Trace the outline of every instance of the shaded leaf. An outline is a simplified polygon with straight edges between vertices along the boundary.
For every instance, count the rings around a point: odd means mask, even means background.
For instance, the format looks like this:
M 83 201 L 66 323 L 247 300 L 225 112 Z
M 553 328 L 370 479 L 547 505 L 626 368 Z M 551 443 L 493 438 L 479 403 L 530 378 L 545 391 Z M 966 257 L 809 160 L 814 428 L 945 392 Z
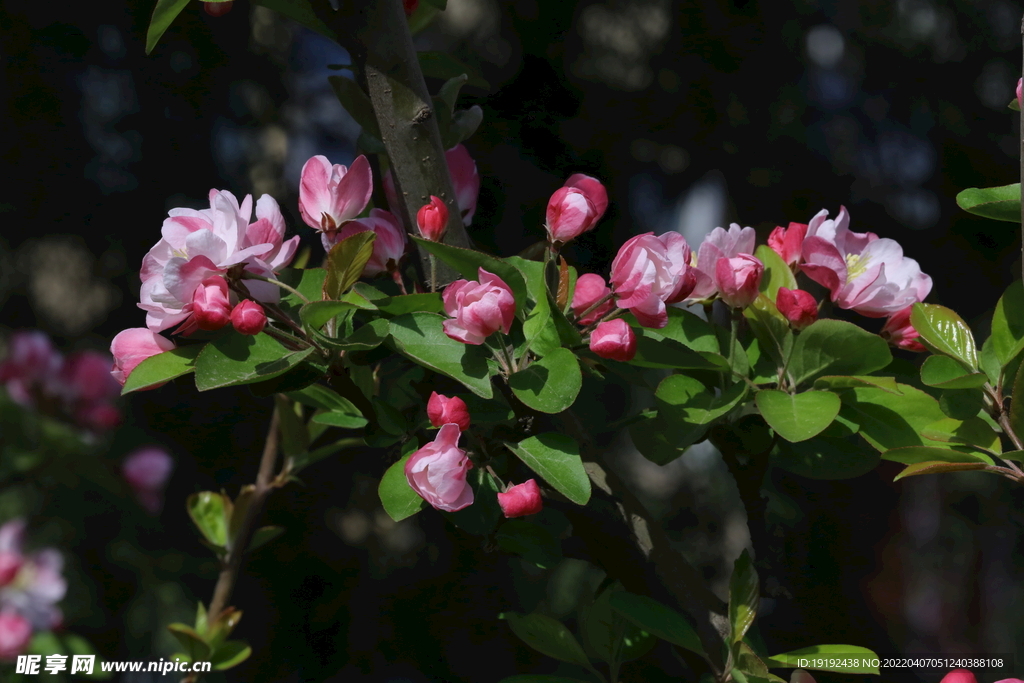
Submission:
M 986 467 L 985 463 L 953 462 L 920 462 L 909 465 L 894 478 L 894 482 L 906 477 L 929 474 L 936 474 L 961 471 L 980 470 Z
M 610 597 L 610 606 L 635 625 L 657 637 L 695 653 L 704 656 L 704 650 L 696 631 L 683 615 L 651 598 L 622 591 L 616 591 Z
M 390 322 L 390 335 L 396 350 L 421 365 L 460 382 L 476 394 L 484 398 L 490 398 L 493 394 L 487 362 L 489 355 L 483 347 L 463 344 L 444 335 L 441 316 L 429 313 L 415 312 L 393 318 Z
M 508 385 L 519 400 L 529 407 L 544 413 L 556 414 L 568 409 L 575 401 L 582 386 L 582 375 L 575 355 L 567 349 L 559 347 L 552 350 L 543 357 L 532 363 L 525 369 L 512 374 L 508 380 Z
M 383 476 L 378 487 L 378 495 L 385 510 L 392 519 L 397 522 L 411 516 L 416 513 L 426 505 L 425 501 L 410 487 L 404 471 L 405 465 L 411 455 L 411 453 L 389 467 Z
M 505 444 L 516 456 L 554 488 L 578 505 L 585 505 L 591 497 L 591 484 L 580 457 L 578 444 L 571 438 L 565 435 L 556 433 L 544 433 L 526 439 L 516 444 L 509 443 Z
M 768 659 L 767 664 L 772 667 L 791 668 L 879 675 L 878 667 L 860 666 L 866 660 L 875 660 L 879 659 L 878 655 L 866 648 L 848 645 L 836 645 L 831 644 L 812 646 L 773 656 Z M 827 665 L 843 659 L 849 659 L 855 666 L 829 666 Z M 814 665 L 819 663 L 815 658 L 822 660 L 820 666 Z M 809 663 L 801 660 L 811 660 Z
M 589 668 L 591 666 L 588 658 L 577 640 L 563 624 L 548 616 L 540 613 L 525 615 L 506 613 L 505 617 L 514 633 L 530 647 L 550 657 Z
M 765 420 L 773 430 L 789 442 L 804 441 L 817 435 L 829 426 L 838 414 L 841 406 L 841 401 L 837 395 L 828 391 L 810 391 L 794 395 L 778 390 L 762 390 L 757 393 L 755 400 L 757 406 Z
M 147 32 L 145 52 L 148 56 L 151 52 L 174 20 L 188 4 L 190 0 L 157 0 Z
M 748 553 L 745 548 L 735 562 L 730 580 L 729 597 L 729 621 L 731 626 L 733 643 L 740 642 L 753 623 L 756 616 L 759 603 L 759 578 Z

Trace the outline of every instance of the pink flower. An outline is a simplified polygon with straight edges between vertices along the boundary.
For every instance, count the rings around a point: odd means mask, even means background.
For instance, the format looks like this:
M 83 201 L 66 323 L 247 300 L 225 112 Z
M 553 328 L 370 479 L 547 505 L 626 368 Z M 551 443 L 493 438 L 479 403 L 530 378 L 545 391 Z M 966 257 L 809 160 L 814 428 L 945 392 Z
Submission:
M 194 292 L 192 303 L 193 318 L 198 329 L 209 331 L 219 330 L 229 323 L 232 308 L 227 283 L 223 277 L 213 276 L 203 280 Z
M 50 630 L 62 621 L 62 615 L 56 604 L 64 597 L 67 585 L 62 573 L 63 559 L 58 551 L 49 547 L 26 556 L 22 551 L 22 541 L 26 523 L 20 519 L 14 519 L 0 526 L 0 552 L 16 554 L 23 559 L 15 577 L 0 590 L 0 613 L 15 612 L 28 621 L 35 630 Z
M 460 144 L 446 151 L 445 156 L 451 177 L 456 199 L 464 225 L 470 226 L 476 210 L 480 186 L 480 180 L 475 162 L 464 145 Z M 397 213 L 400 203 L 392 173 L 390 169 L 383 177 L 384 191 L 389 207 Z
M 545 226 L 551 243 L 558 244 L 569 242 L 588 230 L 592 227 L 597 214 L 595 206 L 582 190 L 572 187 L 563 186 L 554 192 L 547 205 Z
M 790 683 L 816 683 L 815 680 L 811 674 L 805 670 L 801 669 L 795 669 L 791 674 L 790 679 Z
M 1021 679 L 1013 678 L 1007 678 L 1009 679 L 1005 679 L 998 681 L 994 682 L 996 683 L 1024 683 Z
M 595 223 L 601 219 L 606 211 L 608 204 L 608 196 L 607 191 L 603 184 L 595 178 L 581 173 L 577 173 L 569 177 L 564 184 L 565 187 L 569 187 L 576 188 L 584 192 L 595 208 L 595 215 L 592 222 Z
M 24 617 L 12 610 L 0 611 L 0 660 L 13 661 L 25 650 L 32 636 L 32 626 Z
M 904 257 L 902 249 L 894 240 L 881 238 L 872 233 L 854 233 L 848 229 L 849 217 L 844 207 L 835 220 L 827 219 L 827 210 L 822 210 L 810 221 L 803 245 L 803 264 L 801 268 L 810 278 L 829 289 L 832 301 L 842 308 L 850 309 L 869 317 L 883 317 L 897 312 L 925 298 L 932 288 L 932 278 L 922 273 L 916 260 Z
M 0 588 L 10 584 L 18 573 L 24 561 L 23 557 L 21 556 L 20 552 L 5 550 L 0 550 Z
M 120 392 L 118 385 L 110 376 L 111 359 L 108 355 L 92 351 L 82 351 L 71 355 L 65 360 L 60 372 L 62 382 L 67 388 L 67 398 L 76 403 L 94 404 L 112 400 L 119 396 Z
M 211 276 L 226 275 L 232 266 L 243 264 L 243 270 L 266 277 L 290 263 L 298 246 L 298 236 L 283 242 L 286 227 L 277 202 L 265 194 L 256 204 L 257 222 L 249 224 L 252 213 L 252 199 L 248 195 L 240 205 L 230 192 L 210 190 L 211 208 L 206 210 L 172 209 L 162 228 L 162 238 L 144 258 L 141 274 L 142 284 L 139 307 L 147 312 L 147 327 L 156 333 L 180 323 L 183 334 L 199 328 L 193 317 L 193 296 L 197 288 Z M 279 290 L 275 285 L 251 279 L 245 284 L 253 297 L 260 301 L 275 302 L 279 300 Z
M 918 352 L 923 352 L 927 350 L 925 346 L 918 341 L 919 334 L 910 322 L 912 306 L 908 307 L 890 316 L 883 327 L 879 334 L 893 346 L 906 350 Z
M 801 260 L 803 242 L 809 225 L 791 222 L 788 228 L 776 227 L 768 237 L 768 244 L 789 266 L 796 266 Z
M 535 480 L 531 478 L 523 483 L 511 487 L 506 491 L 497 493 L 498 502 L 506 518 L 521 517 L 539 513 L 543 507 L 541 492 Z
M 233 5 L 233 0 L 228 0 L 223 2 L 203 2 L 204 11 L 209 15 L 213 17 L 220 17 L 226 15 L 231 9 Z
M 461 433 L 458 424 L 450 423 L 441 427 L 434 441 L 414 452 L 406 462 L 405 473 L 410 487 L 433 507 L 443 511 L 454 512 L 473 504 L 474 492 L 465 479 L 472 465 L 464 450 L 457 447 Z
M 801 330 L 816 321 L 818 314 L 818 303 L 810 293 L 799 289 L 791 290 L 785 287 L 780 287 L 777 294 L 776 305 L 779 311 L 790 323 L 796 330 Z
M 393 214 L 383 209 L 373 209 L 367 218 L 350 221 L 340 230 L 331 234 L 323 233 L 322 240 L 325 249 L 329 251 L 336 243 L 352 235 L 371 230 L 376 234 L 371 257 L 362 271 L 362 277 L 370 277 L 394 271 L 405 252 L 406 242 L 406 234 Z
M 509 286 L 497 276 L 479 267 L 479 281 L 460 280 L 453 282 L 446 287 L 443 294 L 444 311 L 453 319 L 445 320 L 443 324 L 445 334 L 451 338 L 464 343 L 476 345 L 482 344 L 488 336 L 499 330 L 508 333 L 515 315 L 516 302 Z
M 449 211 L 447 207 L 441 199 L 432 195 L 430 203 L 421 207 L 417 214 L 417 225 L 420 235 L 425 239 L 436 242 L 441 242 L 447 227 Z
M 716 264 L 715 277 L 720 298 L 729 306 L 733 308 L 744 308 L 750 305 L 758 295 L 758 289 L 764 269 L 763 263 L 757 257 L 742 253 L 732 258 L 720 258 Z
M 319 155 L 312 157 L 305 163 L 301 172 L 299 206 L 301 217 L 308 226 L 326 233 L 335 232 L 344 223 L 357 217 L 365 208 L 372 194 L 372 175 L 370 166 L 365 156 L 357 157 L 350 168 L 337 164 L 332 165 L 326 157 Z
M 711 299 L 719 290 L 716 275 L 718 261 L 723 258 L 731 259 L 743 254 L 751 255 L 754 251 L 756 235 L 752 227 L 740 228 L 739 224 L 731 224 L 728 230 L 718 227 L 707 234 L 698 249 L 695 272 L 696 283 L 688 298 L 695 300 Z
M 586 315 L 582 316 L 589 308 L 611 293 L 603 278 L 599 275 L 590 273 L 578 276 L 571 306 L 573 311 L 580 325 L 587 326 L 601 319 L 615 306 L 611 298 Z
M 251 300 L 243 300 L 231 310 L 230 319 L 235 330 L 240 333 L 246 335 L 257 335 L 263 330 L 267 323 L 267 318 L 263 307 L 259 304 Z
M 158 334 L 146 328 L 131 328 L 121 332 L 113 338 L 110 349 L 115 362 L 110 374 L 122 387 L 131 373 L 143 360 L 158 354 L 175 348 L 174 343 Z
M 599 323 L 591 334 L 589 345 L 591 350 L 600 357 L 621 361 L 627 361 L 632 360 L 636 352 L 636 341 L 635 334 L 627 323 L 619 317 L 612 320 Z
M 0 365 L 0 382 L 7 382 L 14 379 L 30 383 L 49 377 L 60 368 L 62 361 L 61 354 L 57 352 L 48 336 L 43 332 L 31 330 L 14 332 L 9 339 L 7 355 Z
M 628 309 L 644 327 L 663 328 L 668 320 L 666 304 L 679 302 L 691 295 L 696 282 L 694 270 L 690 265 L 691 251 L 684 238 L 674 231 L 655 237 L 652 232 L 635 236 L 622 245 L 612 263 L 611 276 L 612 287 L 618 298 L 616 304 L 619 308 Z
M 122 475 L 134 492 L 139 503 L 152 514 L 158 513 L 162 505 L 163 491 L 173 468 L 173 460 L 168 452 L 158 447 L 143 447 L 128 455 L 122 465 Z
M 973 673 L 965 669 L 955 669 L 950 671 L 942 678 L 940 683 L 977 683 L 977 680 Z
M 1016 88 L 1016 95 L 1019 107 L 1024 108 L 1024 96 L 1022 96 L 1022 89 L 1024 89 L 1024 79 L 1019 79 Z
M 427 405 L 428 418 L 433 426 L 440 427 L 449 423 L 456 423 L 461 431 L 469 430 L 471 419 L 465 402 L 460 397 L 449 397 L 432 392 Z

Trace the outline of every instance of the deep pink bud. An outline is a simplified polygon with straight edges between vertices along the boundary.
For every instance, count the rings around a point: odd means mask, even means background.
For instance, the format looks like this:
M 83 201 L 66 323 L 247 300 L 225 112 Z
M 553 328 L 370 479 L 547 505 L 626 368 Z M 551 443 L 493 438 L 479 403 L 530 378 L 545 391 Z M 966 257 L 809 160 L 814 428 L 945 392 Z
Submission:
M 139 363 L 150 357 L 175 348 L 175 343 L 146 328 L 130 328 L 119 333 L 112 341 L 110 350 L 114 360 L 114 365 L 110 373 L 118 383 L 123 386 L 127 378 Z
M 226 15 L 231 9 L 233 5 L 233 0 L 229 0 L 225 2 L 203 2 L 203 8 L 207 14 L 213 17 L 220 17 Z
M 607 208 L 608 202 L 608 196 L 607 191 L 603 184 L 595 178 L 584 174 L 577 173 L 569 177 L 564 184 L 565 187 L 571 187 L 576 188 L 584 192 L 593 205 L 595 210 L 595 215 L 592 223 L 596 223 L 604 214 Z
M 235 306 L 230 315 L 231 322 L 235 330 L 244 335 L 254 335 L 258 334 L 263 330 L 267 323 L 267 317 L 262 306 L 256 302 L 246 299 Z
M 12 661 L 25 650 L 32 636 L 32 626 L 24 617 L 12 610 L 5 610 L 0 613 L 0 660 Z
M 427 405 L 428 418 L 433 426 L 440 427 L 449 423 L 456 423 L 462 432 L 469 429 L 471 418 L 465 403 L 460 397 L 449 397 L 432 392 Z
M 614 304 L 611 298 L 583 317 L 579 317 L 596 303 L 612 292 L 600 275 L 589 273 L 578 276 L 571 306 L 573 311 L 581 325 L 587 326 L 599 320 L 613 308 Z
M 590 336 L 590 349 L 599 356 L 613 360 L 624 361 L 632 360 L 636 352 L 636 341 L 635 334 L 627 323 L 620 318 L 599 323 Z
M 549 237 L 549 241 L 553 243 L 564 243 L 570 241 L 591 228 L 596 216 L 596 209 L 584 191 L 573 187 L 561 187 L 553 193 L 548 203 L 546 213 L 546 227 Z
M 965 669 L 954 669 L 949 672 L 941 679 L 940 683 L 977 683 L 977 680 L 973 673 Z
M 777 227 L 773 230 L 768 239 L 768 244 L 788 265 L 793 266 L 799 263 L 801 258 L 803 243 L 808 230 L 808 225 L 791 222 L 788 228 Z
M 18 552 L 11 550 L 2 550 L 0 553 L 0 588 L 9 584 L 12 582 L 24 563 L 24 557 Z
M 733 258 L 721 258 L 717 261 L 715 271 L 715 279 L 720 298 L 729 306 L 733 308 L 744 308 L 752 303 L 758 296 L 758 289 L 764 268 L 760 260 L 748 254 L 740 254 Z
M 923 352 L 928 349 L 918 341 L 919 334 L 909 321 L 913 306 L 909 306 L 889 317 L 879 334 L 893 346 L 906 350 L 918 352 Z
M 516 303 L 511 289 L 501 278 L 479 267 L 479 281 L 458 280 L 448 285 L 443 294 L 444 311 L 453 318 L 443 321 L 444 333 L 451 338 L 464 343 L 476 345 L 482 344 L 487 337 L 500 329 L 507 334 L 511 327 L 515 314 Z
M 163 491 L 173 468 L 173 460 L 169 453 L 160 447 L 144 447 L 133 452 L 127 456 L 122 466 L 122 475 L 135 493 L 140 504 L 151 513 L 159 512 L 162 502 Z
M 522 517 L 538 513 L 543 509 L 543 503 L 540 488 L 534 479 L 530 479 L 525 482 L 511 487 L 504 493 L 497 493 L 498 502 L 506 518 Z
M 219 276 L 214 276 L 204 279 L 194 292 L 192 302 L 194 318 L 199 328 L 206 331 L 215 331 L 227 325 L 230 320 L 232 308 L 229 299 L 228 285 L 224 278 Z
M 779 311 L 790 323 L 796 330 L 801 330 L 817 320 L 818 313 L 818 303 L 810 293 L 799 289 L 791 290 L 785 287 L 780 287 L 777 294 L 776 305 Z
M 405 474 L 410 487 L 431 506 L 442 511 L 452 512 L 465 508 L 474 502 L 474 492 L 466 480 L 467 472 L 473 466 L 463 449 L 458 448 L 458 443 L 461 433 L 457 424 L 450 423 L 442 426 L 434 440 L 413 453 L 405 464 Z
M 446 230 L 449 215 L 448 208 L 440 198 L 432 195 L 430 203 L 421 207 L 417 213 L 417 226 L 421 236 L 425 239 L 440 243 Z

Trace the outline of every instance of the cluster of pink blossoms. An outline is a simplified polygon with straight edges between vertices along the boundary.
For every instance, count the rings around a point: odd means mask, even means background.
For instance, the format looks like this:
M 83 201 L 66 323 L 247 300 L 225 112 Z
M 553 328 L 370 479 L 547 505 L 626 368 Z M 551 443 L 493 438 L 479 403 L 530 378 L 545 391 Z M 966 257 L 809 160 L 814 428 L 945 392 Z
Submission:
M 53 346 L 47 335 L 38 331 L 22 331 L 13 334 L 9 340 L 8 354 L 0 364 L 0 383 L 15 402 L 43 413 L 71 421 L 84 428 L 96 432 L 108 431 L 121 422 L 121 412 L 114 403 L 120 393 L 119 388 L 110 376 L 110 357 L 91 351 L 77 352 L 65 358 Z
M 67 586 L 62 574 L 63 558 L 57 550 L 50 548 L 31 553 L 23 552 L 25 521 L 15 518 L 0 526 L 0 661 L 15 659 L 27 646 L 34 632 L 51 630 L 61 625 L 63 617 L 57 603 L 64 597 Z
M 406 462 L 404 469 L 409 486 L 433 508 L 454 513 L 474 503 L 474 491 L 465 478 L 473 465 L 465 450 L 457 447 L 462 433 L 470 428 L 471 420 L 465 401 L 457 397 L 449 397 L 432 392 L 427 407 L 427 415 L 432 425 L 440 429 L 433 441 L 413 453 Z M 505 491 L 497 493 L 497 500 L 506 518 L 530 515 L 541 511 L 543 504 L 539 487 L 533 478 L 523 483 L 507 487 Z

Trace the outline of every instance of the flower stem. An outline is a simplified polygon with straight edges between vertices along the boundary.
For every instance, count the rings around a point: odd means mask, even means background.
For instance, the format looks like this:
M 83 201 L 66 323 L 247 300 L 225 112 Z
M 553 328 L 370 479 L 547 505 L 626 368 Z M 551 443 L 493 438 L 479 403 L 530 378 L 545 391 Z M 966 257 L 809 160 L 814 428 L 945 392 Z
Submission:
M 615 296 L 614 292 L 609 292 L 609 293 L 590 306 L 577 316 L 576 315 L 577 320 L 582 319 L 611 299 Z

